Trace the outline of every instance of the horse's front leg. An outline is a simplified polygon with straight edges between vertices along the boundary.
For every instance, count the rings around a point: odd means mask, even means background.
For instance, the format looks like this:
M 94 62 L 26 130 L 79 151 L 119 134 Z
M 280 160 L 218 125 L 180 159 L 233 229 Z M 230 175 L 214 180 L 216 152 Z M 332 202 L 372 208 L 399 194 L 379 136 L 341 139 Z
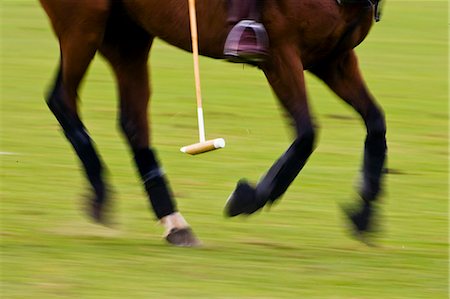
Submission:
M 366 86 L 359 69 L 357 59 L 354 50 L 348 52 L 336 57 L 335 60 L 319 66 L 311 71 L 321 79 L 339 96 L 356 110 L 360 115 L 364 121 L 367 131 L 364 147 L 364 156 L 362 170 L 362 182 L 359 190 L 358 190 L 361 200 L 356 209 L 347 212 L 357 232 L 362 233 L 372 230 L 374 225 L 373 217 L 374 215 L 374 208 L 373 203 L 379 196 L 381 192 L 383 173 L 383 168 L 385 163 L 387 147 L 386 142 L 386 126 L 384 114 L 381 109 L 376 103 Z
M 274 92 L 282 104 L 294 121 L 297 137 L 288 149 L 273 165 L 254 188 L 245 181 L 240 181 L 232 194 L 228 200 L 225 209 L 225 214 L 230 217 L 242 214 L 251 214 L 263 207 L 268 202 L 272 203 L 285 193 L 286 190 L 304 166 L 307 160 L 313 151 L 315 138 L 315 130 L 311 118 L 308 106 L 304 80 L 303 68 L 297 48 L 292 45 L 284 45 L 272 50 L 270 61 L 262 68 Z
M 120 31 L 107 31 L 103 44 L 100 49 L 102 53 L 110 63 L 115 73 L 119 87 L 120 101 L 120 126 L 127 139 L 133 153 L 135 162 L 147 193 L 154 212 L 156 216 L 164 226 L 166 230 L 165 237 L 168 242 L 177 246 L 196 246 L 200 243 L 181 214 L 177 210 L 176 204 L 167 179 L 163 172 L 157 159 L 155 151 L 150 147 L 149 134 L 148 107 L 150 93 L 148 69 L 147 65 L 148 55 L 153 38 L 141 29 L 136 27 L 132 23 Z
M 81 161 L 88 179 L 94 191 L 94 196 L 88 204 L 88 214 L 96 221 L 105 223 L 105 208 L 107 201 L 107 194 L 104 179 L 104 169 L 93 143 L 78 113 L 77 92 L 80 83 L 101 41 L 109 11 L 109 5 L 107 1 L 98 1 L 94 3 L 87 1 L 74 2 L 69 5 L 64 5 L 58 2 L 41 0 L 43 6 L 52 20 L 53 28 L 60 41 L 61 61 L 57 77 L 53 89 L 47 99 L 48 106 L 59 122 L 63 129 L 65 135 L 73 147 Z

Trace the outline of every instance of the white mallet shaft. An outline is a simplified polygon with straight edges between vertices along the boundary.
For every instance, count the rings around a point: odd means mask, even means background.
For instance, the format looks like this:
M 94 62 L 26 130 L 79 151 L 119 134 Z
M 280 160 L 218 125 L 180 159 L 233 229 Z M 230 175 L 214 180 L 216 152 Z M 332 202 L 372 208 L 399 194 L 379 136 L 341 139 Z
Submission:
M 205 135 L 204 122 L 203 111 L 202 107 L 198 107 L 197 110 L 198 121 L 199 137 L 199 142 L 205 142 Z
M 191 33 L 192 51 L 193 55 L 194 71 L 195 85 L 196 91 L 197 107 L 197 111 L 199 131 L 199 138 L 200 142 L 205 142 L 205 136 L 204 121 L 202 105 L 201 86 L 200 81 L 199 62 L 198 43 L 197 22 L 196 17 L 196 13 L 195 0 L 189 0 L 189 10 Z
M 223 138 L 219 138 L 211 140 L 206 141 L 205 134 L 205 130 L 203 113 L 200 78 L 199 65 L 198 40 L 197 25 L 196 15 L 195 0 L 189 0 L 189 10 L 190 22 L 191 34 L 192 48 L 194 68 L 194 72 L 196 92 L 197 106 L 197 111 L 199 134 L 199 143 L 197 143 L 182 147 L 179 151 L 193 155 L 194 155 L 221 148 L 225 147 L 225 141 Z

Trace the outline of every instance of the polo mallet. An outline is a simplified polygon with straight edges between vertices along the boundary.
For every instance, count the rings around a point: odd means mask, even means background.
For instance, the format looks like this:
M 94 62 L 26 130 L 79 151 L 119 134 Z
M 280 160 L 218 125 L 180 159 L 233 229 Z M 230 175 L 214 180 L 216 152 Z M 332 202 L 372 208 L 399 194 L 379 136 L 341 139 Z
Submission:
M 188 145 L 181 148 L 180 151 L 186 153 L 193 155 L 199 154 L 221 148 L 225 147 L 225 141 L 223 138 L 219 138 L 211 140 L 205 140 L 205 134 L 203 113 L 200 83 L 199 65 L 198 42 L 197 26 L 196 15 L 195 0 L 188 0 L 189 2 L 190 27 L 191 31 L 192 49 L 193 55 L 194 69 L 195 85 L 196 89 L 197 109 L 198 122 L 199 134 L 199 142 L 194 144 Z

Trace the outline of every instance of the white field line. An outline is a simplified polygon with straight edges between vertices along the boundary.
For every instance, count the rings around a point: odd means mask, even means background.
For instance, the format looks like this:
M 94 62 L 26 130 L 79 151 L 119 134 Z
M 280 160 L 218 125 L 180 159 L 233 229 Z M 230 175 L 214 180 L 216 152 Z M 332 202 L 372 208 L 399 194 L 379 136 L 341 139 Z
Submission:
M 18 153 L 10 152 L 0 152 L 0 155 L 18 155 Z

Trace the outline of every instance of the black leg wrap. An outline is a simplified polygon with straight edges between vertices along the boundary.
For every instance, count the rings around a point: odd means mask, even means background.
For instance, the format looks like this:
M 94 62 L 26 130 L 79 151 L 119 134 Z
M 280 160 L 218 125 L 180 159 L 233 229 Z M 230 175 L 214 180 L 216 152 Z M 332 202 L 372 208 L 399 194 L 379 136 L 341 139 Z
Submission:
M 305 135 L 302 138 L 298 138 L 282 156 L 275 163 L 261 181 L 257 184 L 256 188 L 252 187 L 245 181 L 240 181 L 236 188 L 227 201 L 225 208 L 225 215 L 231 217 L 241 214 L 252 214 L 264 206 L 268 202 L 272 203 L 284 193 L 303 167 L 314 148 L 314 134 L 312 131 L 311 134 Z
M 64 132 L 67 138 L 73 146 L 84 167 L 86 175 L 93 188 L 96 195 L 95 201 L 99 202 L 103 202 L 106 196 L 106 189 L 105 184 L 102 178 L 103 176 L 103 169 L 102 164 L 95 150 L 90 138 L 81 126 L 77 131 L 73 132 Z
M 382 113 L 376 106 L 369 110 L 369 113 L 366 119 L 367 135 L 365 142 L 363 168 L 363 181 L 360 192 L 362 199 L 366 201 L 372 201 L 376 199 L 381 189 L 381 183 L 387 148 L 385 134 L 386 136 L 386 127 L 384 115 Z
M 380 136 L 372 136 L 368 135 L 365 142 L 364 158 L 363 171 L 363 182 L 360 193 L 361 197 L 366 201 L 372 201 L 376 199 L 381 189 L 381 185 L 382 175 L 386 154 L 386 148 L 387 150 L 386 141 L 384 135 Z
M 145 188 L 149 197 L 152 207 L 158 219 L 168 215 L 176 211 L 176 208 L 171 191 L 165 178 L 163 173 L 159 167 L 155 155 L 151 149 L 146 148 L 146 149 L 137 150 L 134 157 L 140 174 L 144 183 Z
M 365 120 L 368 133 L 365 142 L 362 175 L 363 180 L 359 194 L 361 198 L 352 208 L 346 208 L 345 212 L 352 225 L 354 233 L 364 241 L 367 232 L 372 232 L 376 230 L 377 207 L 374 202 L 381 191 L 381 187 L 384 163 L 385 163 L 387 147 L 385 138 L 386 130 L 385 122 L 383 114 L 375 105 L 369 112 Z
M 62 127 L 66 137 L 72 145 L 83 165 L 86 175 L 94 190 L 96 196 L 95 201 L 102 202 L 105 198 L 106 189 L 102 177 L 103 168 L 100 160 L 93 145 L 92 141 L 79 118 L 71 114 L 63 101 L 61 74 L 59 72 L 54 88 L 47 101 L 48 106 L 55 116 Z
M 308 158 L 312 154 L 314 143 L 314 134 L 309 134 L 311 135 L 296 139 L 294 143 L 290 147 L 269 170 L 268 172 L 257 185 L 256 190 L 256 196 L 259 201 L 268 201 L 273 202 L 283 195 L 289 186 L 304 166 Z

